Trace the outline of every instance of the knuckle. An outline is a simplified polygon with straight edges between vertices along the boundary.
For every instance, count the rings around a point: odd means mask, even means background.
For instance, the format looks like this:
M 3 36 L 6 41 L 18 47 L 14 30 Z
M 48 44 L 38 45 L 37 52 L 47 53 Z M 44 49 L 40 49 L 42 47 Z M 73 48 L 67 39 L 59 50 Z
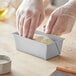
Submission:
M 34 16 L 36 16 L 41 12 L 39 10 L 35 10 L 34 12 Z
M 28 9 L 26 12 L 27 17 L 28 16 L 31 16 L 32 15 L 32 11 Z
M 30 14 L 32 11 L 28 9 L 27 12 L 28 13 Z
M 35 10 L 35 13 L 39 13 L 40 11 L 39 10 Z

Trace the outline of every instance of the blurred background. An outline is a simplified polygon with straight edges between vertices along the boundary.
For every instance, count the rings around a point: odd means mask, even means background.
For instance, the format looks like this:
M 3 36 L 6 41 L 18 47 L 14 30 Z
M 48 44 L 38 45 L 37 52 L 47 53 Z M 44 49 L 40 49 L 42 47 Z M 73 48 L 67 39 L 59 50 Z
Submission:
M 52 0 L 52 4 L 58 6 L 60 6 L 66 3 L 68 0 Z
M 20 4 L 21 4 L 22 0 L 0 0 L 0 21 L 2 21 L 3 22 L 8 20 L 12 17 L 11 21 L 13 19 L 14 22 L 15 20 L 15 15 L 16 11 Z M 66 3 L 68 0 L 50 0 L 50 3 L 49 0 L 44 0 L 44 3 L 46 16 L 49 16 L 52 12 L 53 11 L 58 7 Z

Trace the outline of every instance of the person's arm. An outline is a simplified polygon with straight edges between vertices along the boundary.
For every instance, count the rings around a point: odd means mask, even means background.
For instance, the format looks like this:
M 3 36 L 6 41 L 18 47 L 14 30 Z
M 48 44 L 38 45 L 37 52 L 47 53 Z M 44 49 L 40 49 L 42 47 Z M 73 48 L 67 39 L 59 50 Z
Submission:
M 34 33 L 37 27 L 40 25 L 44 18 L 44 13 L 43 0 L 23 0 L 23 1 L 19 7 L 16 13 L 16 23 L 18 27 L 19 34 L 24 37 L 27 37 L 32 39 L 34 35 Z
M 46 24 L 45 29 L 44 27 L 45 33 L 46 33 L 58 35 L 60 35 L 71 32 L 72 29 L 76 19 L 76 0 L 69 0 L 68 2 L 60 7 L 59 7 L 54 11 L 52 13 L 49 18 L 47 23 Z

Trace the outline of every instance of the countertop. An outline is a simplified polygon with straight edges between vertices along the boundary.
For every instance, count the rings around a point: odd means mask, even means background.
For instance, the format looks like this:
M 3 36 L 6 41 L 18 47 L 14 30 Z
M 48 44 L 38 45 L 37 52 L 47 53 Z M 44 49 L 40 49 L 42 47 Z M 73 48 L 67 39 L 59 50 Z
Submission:
M 14 38 L 12 34 L 12 33 L 16 31 L 15 22 L 14 24 L 11 20 L 11 22 L 4 22 L 6 23 L 0 22 L 0 54 L 3 54 L 9 56 L 11 58 L 12 64 L 11 73 L 6 74 L 4 75 L 0 75 L 1 76 L 50 76 L 50 75 L 55 69 L 57 65 L 62 65 L 69 66 L 73 65 L 72 66 L 76 67 L 76 23 L 75 26 L 73 28 L 72 32 L 68 34 L 61 36 L 65 38 L 62 49 L 62 51 L 61 55 L 48 60 L 47 61 L 33 56 L 28 54 L 17 51 L 15 45 Z

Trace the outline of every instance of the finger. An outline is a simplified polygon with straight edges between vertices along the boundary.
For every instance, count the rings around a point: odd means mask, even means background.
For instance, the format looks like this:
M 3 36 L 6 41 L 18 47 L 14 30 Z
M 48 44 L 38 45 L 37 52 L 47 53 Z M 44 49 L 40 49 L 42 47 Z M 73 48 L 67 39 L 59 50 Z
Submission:
M 21 25 L 21 21 L 20 20 L 19 27 L 19 35 L 22 36 L 23 34 L 23 25 Z
M 25 19 L 23 26 L 23 37 L 27 37 L 29 32 L 31 22 L 31 18 L 27 18 L 29 19 Z
M 19 33 L 21 37 L 23 34 L 23 28 L 24 16 L 22 13 L 19 21 Z
M 46 26 L 45 24 L 43 27 L 43 31 L 45 32 Z
M 20 27 L 19 30 L 20 31 L 20 35 L 23 36 L 23 28 L 25 17 L 24 16 L 22 17 L 21 18 L 20 26 L 18 27 Z
M 18 14 L 19 15 L 15 17 L 17 17 L 16 21 L 18 30 L 19 30 L 19 24 L 21 16 L 23 13 L 22 12 Z
M 38 25 L 38 19 L 39 21 L 38 17 L 39 19 L 39 14 L 35 13 L 32 18 L 31 23 L 30 29 L 29 32 L 28 38 L 31 38 L 32 39 L 37 25 Z
M 29 32 L 31 22 L 32 14 L 33 14 L 31 10 L 27 10 L 25 13 L 25 20 L 23 26 L 23 37 L 27 37 Z
M 40 13 L 38 19 L 37 17 L 37 22 L 38 22 L 36 26 L 36 28 L 38 28 L 40 24 Z
M 18 31 L 19 29 L 19 24 L 20 16 L 22 15 L 18 15 L 17 17 L 16 15 L 16 24 Z
M 44 17 L 43 13 L 42 15 L 40 14 L 38 26 L 36 27 L 39 27 L 42 22 L 44 18 Z
M 45 33 L 51 33 L 52 31 L 52 29 L 57 19 L 58 18 L 54 15 L 51 15 L 48 21 L 47 21 Z
M 18 23 L 19 11 L 17 9 L 16 14 L 16 25 L 18 25 Z

